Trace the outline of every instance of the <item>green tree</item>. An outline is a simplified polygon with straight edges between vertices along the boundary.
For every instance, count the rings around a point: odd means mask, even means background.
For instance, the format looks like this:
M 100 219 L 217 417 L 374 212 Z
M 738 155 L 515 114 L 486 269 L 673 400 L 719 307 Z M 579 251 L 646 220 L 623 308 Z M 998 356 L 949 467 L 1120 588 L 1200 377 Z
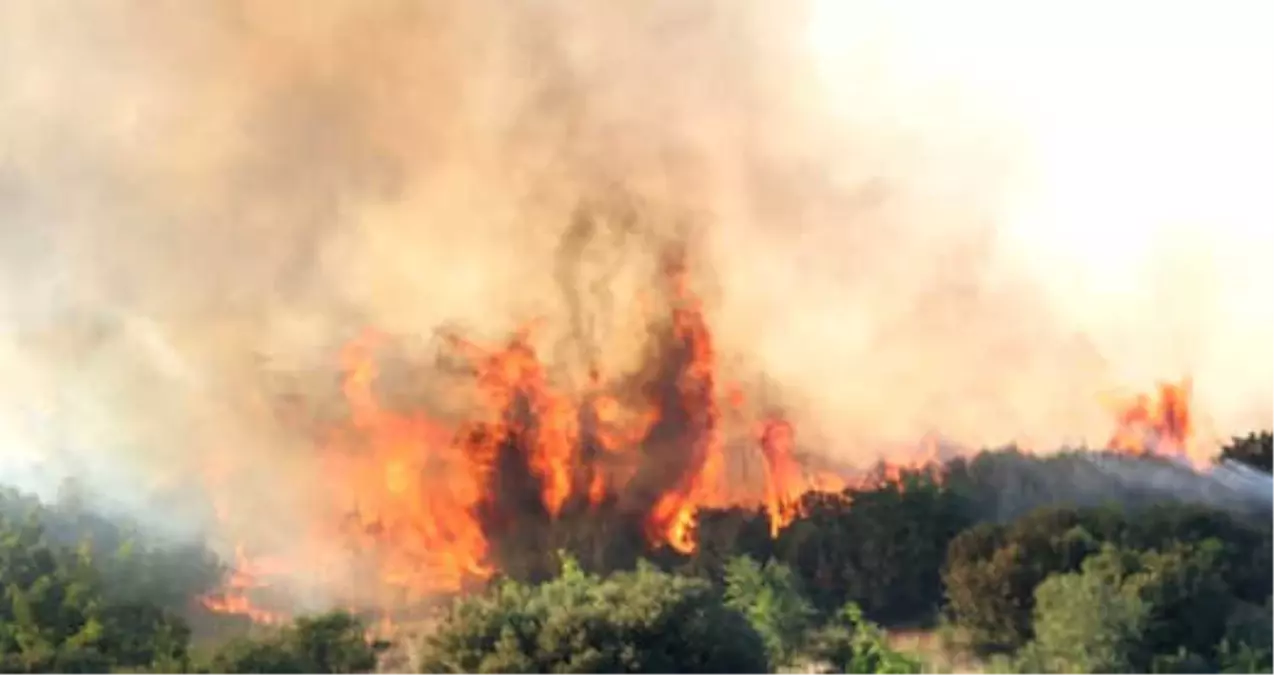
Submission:
M 694 531 L 696 546 L 686 563 L 678 570 L 691 575 L 706 577 L 715 583 L 724 583 L 726 565 L 736 557 L 744 556 L 759 560 L 770 560 L 774 554 L 774 542 L 771 531 L 770 517 L 763 509 L 733 507 L 701 509 L 697 514 Z
M 1163 550 L 1142 552 L 1137 560 L 1138 568 L 1132 581 L 1138 589 L 1141 597 L 1152 609 L 1151 622 L 1146 627 L 1143 649 L 1157 655 L 1167 655 L 1182 649 L 1209 659 L 1213 657 L 1216 647 L 1226 635 L 1228 620 L 1238 605 L 1231 588 L 1226 582 L 1221 561 L 1222 544 L 1213 538 L 1194 544 L 1173 543 Z
M 1162 551 L 1135 551 L 1108 545 L 1084 562 L 1081 571 L 1050 576 L 1036 591 L 1034 639 L 1021 650 L 1020 659 L 1023 668 L 1045 672 L 1194 672 L 1216 669 L 1223 649 L 1239 654 L 1238 644 L 1253 649 L 1252 643 L 1226 640 L 1236 603 L 1222 577 L 1218 559 L 1219 543 L 1209 540 L 1196 545 L 1175 544 Z
M 928 471 L 907 472 L 897 481 L 882 481 L 877 487 L 846 491 L 843 495 L 807 494 L 800 503 L 802 515 L 781 532 L 775 544 L 775 557 L 798 574 L 820 611 L 831 613 L 848 602 L 856 603 L 870 619 L 891 625 L 911 623 L 932 618 L 942 600 L 941 570 L 948 543 L 969 523 L 961 500 L 939 483 Z
M 1271 544 L 1269 525 L 1257 526 L 1214 509 L 1194 505 L 1160 504 L 1129 511 L 1113 508 L 1081 509 L 1043 508 L 1005 525 L 983 524 L 964 531 L 950 543 L 943 573 L 949 618 L 964 634 L 970 646 L 982 653 L 1014 651 L 1031 639 L 1036 587 L 1052 574 L 1077 571 L 1085 559 L 1107 543 L 1132 551 L 1169 550 L 1178 545 L 1208 548 L 1207 575 L 1194 579 L 1219 595 L 1222 588 L 1242 601 L 1260 604 L 1270 594 Z M 1202 620 L 1198 613 L 1184 612 L 1179 614 L 1183 627 Z M 1214 634 L 1217 623 L 1209 613 L 1207 630 Z M 1182 568 L 1179 574 L 1202 574 L 1199 568 Z M 1202 587 L 1188 591 L 1188 599 L 1202 595 Z M 1185 629 L 1187 633 L 1200 634 L 1204 626 Z
M 1104 529 L 1098 516 L 1086 518 L 1080 512 L 1061 509 L 1041 509 L 1007 526 L 985 524 L 973 527 L 957 536 L 950 544 L 943 573 L 948 615 L 965 633 L 970 645 L 979 652 L 1012 651 L 1030 639 L 1035 588 L 1051 574 L 1076 570 L 1084 559 L 1100 547 L 1090 529 Z
M 344 612 L 334 612 L 313 617 L 298 618 L 293 624 L 262 638 L 238 638 L 227 643 L 215 652 L 209 661 L 212 672 L 239 673 L 347 673 L 368 672 L 375 668 L 378 655 L 387 645 L 368 641 L 365 636 L 365 626 L 356 617 Z
M 1229 444 L 1222 448 L 1219 459 L 1233 461 L 1245 464 L 1253 468 L 1269 473 L 1274 469 L 1274 435 L 1269 432 L 1252 433 L 1245 437 L 1234 437 Z
M 423 672 L 760 672 L 769 668 L 763 640 L 742 615 L 725 606 L 718 591 L 704 580 L 672 575 L 641 562 L 636 570 L 602 577 L 584 572 L 574 560 L 564 557 L 560 576 L 535 587 L 506 580 L 482 595 L 459 599 L 439 628 L 425 639 L 419 664 Z
M 762 637 L 772 664 L 789 665 L 804 646 L 809 631 L 815 622 L 817 615 L 811 603 L 802 593 L 799 580 L 787 566 L 771 561 L 763 566 L 751 558 L 740 556 L 727 563 L 725 574 L 725 605 L 743 614 Z
M 1121 516 L 1108 539 L 1123 547 L 1135 549 L 1166 549 L 1176 544 L 1196 544 L 1213 539 L 1213 554 L 1225 584 L 1243 601 L 1255 604 L 1262 604 L 1272 591 L 1274 560 L 1269 513 L 1258 523 L 1201 505 L 1179 504 L 1158 504 Z
M 1217 646 L 1217 668 L 1220 672 L 1235 673 L 1274 672 L 1274 604 L 1268 598 L 1264 606 L 1241 602 L 1236 603 L 1227 621 L 1225 636 Z
M 921 673 L 921 663 L 916 659 L 891 648 L 882 629 L 864 619 L 861 609 L 852 603 L 848 603 L 831 621 L 812 636 L 808 653 L 812 660 L 828 663 L 839 672 L 850 673 Z
M 141 669 L 156 667 L 186 668 L 189 630 L 182 620 L 156 605 L 137 600 L 120 600 L 108 593 L 99 569 L 95 566 L 90 547 L 71 548 L 49 544 L 36 512 L 19 521 L 0 513 L 0 581 L 3 585 L 3 597 L 0 601 L 0 669 L 9 672 L 101 672 L 111 669 Z
M 1138 665 L 1146 662 L 1149 655 L 1140 653 L 1146 630 L 1151 621 L 1151 606 L 1140 596 L 1137 584 L 1125 583 L 1130 564 L 1126 553 L 1111 547 L 1085 561 L 1082 571 L 1049 576 L 1036 590 L 1034 640 L 1023 648 L 1019 657 L 1023 672 L 1136 672 Z

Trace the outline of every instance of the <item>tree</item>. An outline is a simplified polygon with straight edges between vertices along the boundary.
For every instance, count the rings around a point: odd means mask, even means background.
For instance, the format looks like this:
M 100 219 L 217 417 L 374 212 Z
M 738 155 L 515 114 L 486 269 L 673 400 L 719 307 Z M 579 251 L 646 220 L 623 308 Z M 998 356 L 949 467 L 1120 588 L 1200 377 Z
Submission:
M 1243 601 L 1260 605 L 1271 595 L 1274 578 L 1271 574 L 1274 563 L 1273 541 L 1268 511 L 1261 522 L 1253 522 L 1206 506 L 1186 504 L 1159 504 L 1123 516 L 1112 530 L 1111 540 L 1123 547 L 1134 549 L 1166 549 L 1175 544 L 1197 544 L 1211 539 L 1219 546 L 1214 552 L 1225 584 Z
M 182 620 L 156 605 L 139 600 L 122 600 L 111 596 L 87 546 L 76 549 L 49 544 L 36 513 L 18 522 L 0 512 L 0 579 L 3 583 L 3 598 L 0 602 L 0 670 L 7 672 L 102 672 L 109 669 L 186 668 L 189 630 Z
M 1258 527 L 1214 509 L 1196 505 L 1160 504 L 1131 511 L 1109 508 L 1075 510 L 1051 508 L 1039 510 L 1006 525 L 983 524 L 964 531 L 951 542 L 943 574 L 947 600 L 946 613 L 963 632 L 971 647 L 982 653 L 1014 651 L 1031 639 L 1036 586 L 1052 575 L 1077 571 L 1084 560 L 1106 542 L 1131 551 L 1170 550 L 1176 545 L 1207 546 L 1211 557 L 1207 583 L 1226 588 L 1244 602 L 1259 603 L 1270 595 L 1271 541 L 1268 526 Z M 1180 616 L 1187 625 L 1192 617 L 1188 612 Z
M 1227 621 L 1225 636 L 1217 646 L 1217 671 L 1228 673 L 1245 673 L 1266 672 L 1274 670 L 1274 607 L 1268 598 L 1264 606 L 1241 602 L 1236 603 Z
M 1238 603 L 1225 577 L 1222 556 L 1223 544 L 1215 538 L 1191 544 L 1175 542 L 1162 549 L 1143 552 L 1135 560 L 1137 567 L 1132 581 L 1138 589 L 1140 596 L 1152 609 L 1151 622 L 1145 627 L 1144 650 L 1162 657 L 1182 649 L 1211 660 L 1217 646 L 1226 635 L 1228 620 Z
M 839 672 L 850 673 L 921 673 L 921 665 L 919 661 L 889 647 L 884 631 L 864 619 L 861 609 L 849 602 L 832 620 L 813 635 L 809 652 L 812 659 L 829 663 Z
M 107 516 L 91 510 L 89 496 L 73 481 L 68 481 L 61 486 L 58 500 L 49 505 L 16 490 L 0 488 L 0 513 L 16 522 L 26 521 L 38 525 L 44 541 L 50 546 L 68 550 L 82 550 L 92 561 L 92 565 L 101 578 L 103 591 L 116 601 L 154 604 L 172 612 L 184 611 L 191 599 L 215 588 L 227 571 L 216 556 L 202 543 L 188 540 L 176 540 L 146 533 L 139 524 L 124 516 Z
M 744 556 L 759 560 L 768 560 L 773 557 L 774 549 L 770 517 L 762 508 L 731 507 L 727 508 L 705 508 L 697 512 L 694 531 L 696 546 L 688 560 L 678 571 L 697 576 L 702 576 L 716 583 L 724 583 L 726 565 L 736 557 Z
M 926 472 L 906 472 L 899 480 L 885 481 L 876 487 L 847 491 L 840 495 L 808 494 L 800 501 L 801 516 L 781 532 L 774 546 L 776 558 L 796 571 L 820 611 L 832 613 L 847 602 L 855 602 L 870 619 L 890 624 L 912 623 L 933 617 L 942 599 L 941 569 L 948 542 L 969 524 L 961 500 Z
M 1125 583 L 1129 565 L 1128 554 L 1112 546 L 1085 561 L 1082 572 L 1056 574 L 1045 580 L 1035 591 L 1034 640 L 1024 647 L 1019 657 L 1023 672 L 1136 672 L 1138 664 L 1145 663 L 1149 655 L 1138 653 L 1151 617 L 1151 607 L 1139 596 L 1137 585 Z
M 1267 473 L 1271 473 L 1274 468 L 1274 435 L 1269 432 L 1252 433 L 1245 437 L 1234 437 L 1229 444 L 1222 448 L 1219 459 L 1238 462 Z
M 642 562 L 636 570 L 602 577 L 584 572 L 573 559 L 564 557 L 561 575 L 536 587 L 507 580 L 483 595 L 459 599 L 437 630 L 425 639 L 419 666 L 425 672 L 762 672 L 769 668 L 764 641 L 743 616 L 725 606 L 720 595 L 707 581 L 668 574 Z
M 1218 558 L 1219 542 L 1206 541 L 1196 545 L 1175 544 L 1163 550 L 1135 551 L 1109 545 L 1083 562 L 1082 571 L 1051 576 L 1036 591 L 1034 639 L 1022 649 L 1019 660 L 1023 668 L 1045 672 L 1191 672 L 1216 670 L 1222 650 L 1241 643 L 1225 641 L 1235 602 L 1223 580 Z
M 1030 639 L 1035 589 L 1051 574 L 1076 570 L 1087 556 L 1098 549 L 1098 540 L 1091 531 L 1104 529 L 1096 513 L 1087 518 L 1078 511 L 1061 509 L 1042 509 L 1006 526 L 985 524 L 973 527 L 957 536 L 950 544 L 943 573 L 948 615 L 965 633 L 971 647 L 982 653 L 1014 650 Z
M 293 624 L 263 638 L 238 638 L 227 643 L 214 653 L 210 661 L 211 672 L 240 673 L 348 673 L 367 672 L 375 668 L 378 655 L 387 645 L 368 641 L 365 637 L 365 627 L 356 617 L 344 612 L 334 612 L 313 617 L 298 618 Z
M 805 645 L 808 632 L 814 624 L 817 614 L 809 600 L 802 594 L 799 580 L 787 566 L 771 561 L 763 566 L 750 558 L 741 556 L 733 559 L 727 564 L 725 574 L 725 605 L 742 614 L 763 638 L 771 664 L 789 665 Z

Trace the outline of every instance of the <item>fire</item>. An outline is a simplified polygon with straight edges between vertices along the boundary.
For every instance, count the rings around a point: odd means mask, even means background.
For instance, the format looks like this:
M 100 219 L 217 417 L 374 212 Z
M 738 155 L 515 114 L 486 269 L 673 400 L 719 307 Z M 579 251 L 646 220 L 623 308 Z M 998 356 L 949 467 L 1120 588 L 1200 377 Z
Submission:
M 1159 383 L 1152 394 L 1142 394 L 1113 401 L 1112 408 L 1116 416 L 1117 428 L 1107 443 L 1108 449 L 1135 456 L 1155 455 L 1180 458 L 1195 462 L 1199 461 L 1195 439 L 1195 425 L 1190 408 L 1191 380 L 1187 378 L 1177 383 Z
M 205 608 L 213 612 L 246 616 L 254 622 L 264 624 L 275 624 L 284 622 L 287 618 L 285 614 L 264 609 L 255 605 L 249 597 L 249 592 L 253 589 L 265 587 L 265 583 L 259 578 L 262 573 L 269 573 L 269 561 L 251 560 L 244 553 L 242 547 L 237 547 L 235 553 L 235 565 L 234 570 L 222 589 L 215 593 L 203 597 L 199 600 Z
M 607 375 L 594 368 L 583 387 L 567 388 L 538 355 L 534 330 L 527 328 L 494 348 L 454 336 L 446 344 L 466 370 L 454 393 L 457 400 L 466 400 L 464 419 L 455 420 L 425 405 L 404 410 L 380 396 L 378 354 L 389 338 L 370 331 L 347 345 L 341 355 L 348 420 L 321 447 L 316 489 L 322 500 L 302 538 L 308 541 L 287 554 L 253 560 L 236 550 L 236 572 L 220 592 L 204 599 L 205 607 L 273 623 L 283 616 L 252 603 L 248 597 L 268 585 L 270 575 L 331 579 L 345 564 L 347 579 L 358 579 L 359 591 L 339 600 L 343 605 L 386 610 L 421 604 L 441 594 L 461 592 L 501 572 L 536 577 L 555 550 L 582 532 L 602 532 L 609 539 L 639 541 L 637 556 L 664 547 L 686 554 L 696 550 L 696 514 L 703 508 L 740 506 L 764 508 L 775 536 L 798 515 L 802 494 L 898 482 L 905 470 L 926 466 L 937 479 L 940 464 L 936 442 L 922 443 L 914 457 L 896 457 L 864 475 L 811 471 L 797 454 L 796 427 L 780 413 L 750 418 L 740 387 L 722 380 L 717 351 L 700 299 L 691 290 L 684 257 L 678 252 L 667 257 L 661 278 L 667 314 L 650 324 L 647 358 L 636 372 Z M 1188 454 L 1192 432 L 1188 381 L 1117 404 L 1118 427 L 1109 447 L 1133 454 Z M 207 475 L 214 488 L 231 480 L 229 467 L 214 462 Z M 219 517 L 226 517 L 231 502 L 215 500 Z
M 752 427 L 746 436 L 732 435 L 722 409 L 740 410 L 744 401 L 739 387 L 721 382 L 717 350 L 700 300 L 692 290 L 683 253 L 675 250 L 666 257 L 661 280 L 667 315 L 651 323 L 648 357 L 639 371 L 608 378 L 595 368 L 582 392 L 564 389 L 537 354 L 533 330 L 520 331 L 502 346 L 490 347 L 452 336 L 447 345 L 468 369 L 467 385 L 474 404 L 464 421 L 449 420 L 431 410 L 398 410 L 378 395 L 378 351 L 388 339 L 371 331 L 347 345 L 341 356 L 348 420 L 320 450 L 322 510 L 307 534 L 314 542 L 287 563 L 316 577 L 332 566 L 323 558 L 336 541 L 360 560 L 384 593 L 363 603 L 419 602 L 437 594 L 457 592 L 526 561 L 512 559 L 522 551 L 552 553 L 553 524 L 569 520 L 605 520 L 605 528 L 631 532 L 649 548 L 667 547 L 686 554 L 694 550 L 696 512 L 703 507 L 764 506 L 776 532 L 794 518 L 798 496 L 811 489 L 840 490 L 845 484 L 835 476 L 808 473 L 797 459 L 793 425 L 775 415 Z M 219 595 L 204 600 L 209 609 L 241 613 L 257 612 L 246 595 L 263 584 L 263 573 L 239 551 L 236 575 Z M 759 459 L 764 467 L 760 486 L 738 478 L 738 466 Z M 208 478 L 227 481 L 226 468 L 219 466 Z
M 765 505 L 770 517 L 772 535 L 777 536 L 778 532 L 798 515 L 796 503 L 802 493 L 814 486 L 807 479 L 793 455 L 794 439 L 794 428 L 788 421 L 776 418 L 764 421 L 760 424 L 759 441 L 764 457 L 767 471 Z

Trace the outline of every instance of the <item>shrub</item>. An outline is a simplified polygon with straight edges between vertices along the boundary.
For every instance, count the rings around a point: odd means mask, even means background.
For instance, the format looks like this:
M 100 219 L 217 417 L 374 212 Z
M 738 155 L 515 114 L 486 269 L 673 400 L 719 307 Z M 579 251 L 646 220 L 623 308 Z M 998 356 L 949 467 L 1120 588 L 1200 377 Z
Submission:
M 719 593 L 705 580 L 670 575 L 642 562 L 636 570 L 602 577 L 584 572 L 573 559 L 564 558 L 562 575 L 538 587 L 505 581 L 484 595 L 460 599 L 437 630 L 425 639 L 419 666 L 423 672 L 760 672 L 768 669 L 764 640 L 741 615 L 725 606 Z
M 291 625 L 263 638 L 239 638 L 226 643 L 211 656 L 210 665 L 212 672 L 238 673 L 354 673 L 371 671 L 375 667 L 378 653 L 387 646 L 382 643 L 370 643 L 365 637 L 365 628 L 358 619 L 344 612 L 334 612 L 318 616 L 299 618 Z
M 737 557 L 727 564 L 725 574 L 726 591 L 725 596 L 726 605 L 742 614 L 763 638 L 771 664 L 789 665 L 803 647 L 809 630 L 815 624 L 816 612 L 808 599 L 801 593 L 800 582 L 788 567 L 772 561 L 763 566 L 749 557 Z
M 1022 649 L 1019 661 L 1023 669 L 1050 672 L 1195 672 L 1213 670 L 1223 644 L 1229 617 L 1236 606 L 1220 574 L 1217 554 L 1221 545 L 1212 540 L 1196 545 L 1174 545 L 1164 551 L 1133 551 L 1109 545 L 1083 562 L 1082 571 L 1055 575 L 1041 583 L 1036 592 L 1034 639 Z
M 796 571 L 819 609 L 830 614 L 849 601 L 861 607 L 866 617 L 892 625 L 927 620 L 934 615 L 942 599 L 941 569 L 948 542 L 968 523 L 962 502 L 925 472 L 914 472 L 875 488 L 847 491 L 841 495 L 808 494 L 800 502 L 803 515 L 781 532 L 775 545 L 776 558 Z
M 1056 574 L 1041 583 L 1035 592 L 1035 639 L 1023 648 L 1019 658 L 1023 672 L 1136 672 L 1138 663 L 1144 663 L 1147 655 L 1137 654 L 1151 619 L 1151 607 L 1141 597 L 1135 584 L 1125 583 L 1128 572 L 1127 554 L 1111 547 L 1085 561 L 1082 572 Z
M 182 620 L 156 605 L 140 601 L 122 601 L 110 595 L 88 547 L 76 549 L 50 544 L 34 515 L 19 522 L 0 513 L 0 578 L 3 582 L 3 597 L 0 601 L 0 670 L 7 672 L 101 672 L 111 669 L 140 669 L 154 667 L 180 669 L 186 667 L 189 629 Z
M 1269 432 L 1252 433 L 1245 437 L 1234 437 L 1229 444 L 1222 448 L 1219 459 L 1233 461 L 1245 464 L 1255 469 L 1269 473 L 1274 469 L 1274 435 Z
M 1050 575 L 1077 571 L 1085 559 L 1108 543 L 1133 551 L 1168 550 L 1177 544 L 1200 545 L 1211 539 L 1209 573 L 1216 576 L 1215 582 L 1242 601 L 1259 603 L 1269 596 L 1271 579 L 1270 532 L 1202 506 L 1163 504 L 1130 513 L 1113 509 L 1042 509 L 1006 525 L 983 524 L 964 531 L 951 542 L 943 574 L 949 618 L 959 627 L 975 650 L 983 653 L 1013 651 L 1031 639 L 1035 589 Z M 1187 624 L 1191 616 L 1181 616 Z
M 970 645 L 978 652 L 1011 651 L 1030 639 L 1035 588 L 1051 574 L 1075 570 L 1089 554 L 1098 549 L 1097 539 L 1085 526 L 1097 528 L 1097 521 L 1072 510 L 1044 509 L 1029 515 L 1008 526 L 985 524 L 973 527 L 957 536 L 950 544 L 943 574 L 949 616 L 963 631 Z
M 850 602 L 834 617 L 833 621 L 816 632 L 812 638 L 809 654 L 812 659 L 829 663 L 839 672 L 850 673 L 921 673 L 921 665 L 919 661 L 889 647 L 884 631 L 877 626 L 865 620 L 860 608 Z

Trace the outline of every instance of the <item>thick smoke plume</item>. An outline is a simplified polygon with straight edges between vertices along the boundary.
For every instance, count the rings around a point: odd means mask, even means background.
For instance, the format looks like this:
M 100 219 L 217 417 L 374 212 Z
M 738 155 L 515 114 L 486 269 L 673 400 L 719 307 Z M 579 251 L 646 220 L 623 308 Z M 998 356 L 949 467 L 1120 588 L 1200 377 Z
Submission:
M 931 22 L 866 3 L 686 2 L 151 2 L 7 2 L 0 6 L 0 329 L 0 438 L 7 480 L 39 486 L 70 474 L 180 530 L 211 522 L 196 496 L 228 466 L 251 466 L 250 477 L 217 486 L 219 498 L 251 501 L 273 518 L 220 525 L 257 541 L 284 542 L 312 502 L 313 447 L 337 414 L 339 348 L 368 327 L 399 337 L 404 360 L 434 359 L 443 333 L 493 341 L 531 323 L 559 379 L 584 384 L 591 369 L 621 370 L 642 356 L 641 307 L 666 245 L 686 244 L 723 362 L 753 398 L 785 410 L 810 448 L 841 463 L 865 463 L 932 433 L 965 447 L 1012 442 L 1044 451 L 1065 442 L 1101 443 L 1110 429 L 1104 394 L 1191 374 L 1200 409 L 1218 436 L 1270 424 L 1273 321 L 1268 274 L 1270 204 L 1254 196 L 1273 176 L 1269 46 L 1226 31 L 1251 17 L 1106 16 L 1106 23 L 1031 20 L 1010 7 L 969 6 L 968 14 Z M 1036 23 L 1067 27 L 1072 45 L 1099 38 L 1095 52 L 1071 59 L 1071 47 L 1040 45 Z M 425 376 L 386 385 L 460 409 L 464 402 Z M 1184 35 L 1200 44 L 1190 62 L 1162 58 Z M 945 26 L 943 34 L 918 34 L 919 23 Z

